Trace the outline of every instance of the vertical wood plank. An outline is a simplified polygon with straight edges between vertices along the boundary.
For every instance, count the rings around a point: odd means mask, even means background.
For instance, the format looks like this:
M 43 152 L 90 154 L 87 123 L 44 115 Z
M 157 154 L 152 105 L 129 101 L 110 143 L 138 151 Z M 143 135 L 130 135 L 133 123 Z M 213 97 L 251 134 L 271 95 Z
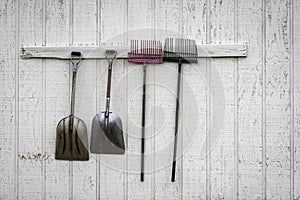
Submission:
M 183 153 L 182 178 L 182 182 L 183 190 L 182 199 L 206 199 L 206 118 L 206 97 L 207 87 L 206 80 L 207 76 L 206 71 L 206 59 L 198 59 L 198 64 L 184 64 L 182 70 L 183 77 L 182 86 L 183 90 L 182 103 L 182 109 L 183 113 L 182 124 L 183 130 L 181 134 L 183 138 L 182 149 Z M 207 29 L 206 25 L 207 15 L 207 8 L 206 1 L 199 1 L 187 0 L 183 2 L 183 12 L 182 16 L 183 20 L 182 28 L 183 36 L 191 39 L 195 39 L 197 44 L 201 44 L 206 43 L 206 34 Z
M 263 190 L 262 167 L 262 95 L 262 61 L 262 44 L 262 2 L 259 0 L 252 0 L 250 1 L 238 1 L 238 40 L 240 41 L 247 42 L 248 50 L 249 53 L 247 57 L 238 60 L 238 135 L 239 154 L 238 156 L 239 162 L 238 173 L 239 171 L 238 183 L 239 185 L 238 190 L 239 198 L 244 199 L 262 199 Z
M 181 164 L 182 160 L 182 153 L 181 149 L 182 143 L 182 114 L 182 106 L 179 110 L 179 122 L 178 133 L 176 173 L 175 182 L 171 182 L 171 176 L 174 141 L 175 119 L 176 100 L 177 82 L 177 63 L 164 62 L 162 65 L 155 65 L 155 89 L 154 93 L 155 97 L 154 102 L 155 107 L 154 112 L 155 128 L 154 132 L 155 166 L 155 199 L 181 199 L 182 191 L 182 168 Z M 182 37 L 182 1 L 174 0 L 167 0 L 165 1 L 155 1 L 155 37 L 163 41 L 168 37 Z M 182 98 L 180 104 L 182 105 Z
M 147 65 L 146 80 L 146 87 L 145 132 L 145 139 L 144 182 L 141 182 L 140 174 L 141 172 L 141 154 L 142 114 L 143 68 L 143 64 L 132 63 L 128 63 L 128 84 L 127 82 L 128 87 L 127 91 L 128 101 L 128 152 L 127 158 L 128 166 L 128 178 L 127 176 L 128 193 L 126 198 L 131 199 L 153 199 L 154 197 L 153 179 L 154 175 L 153 166 L 154 162 L 153 158 L 154 150 L 153 145 L 154 123 L 154 114 L 153 110 L 154 100 L 154 65 Z M 128 17 L 127 28 L 128 32 L 127 33 L 128 43 L 131 40 L 153 39 L 153 19 L 153 10 L 154 12 L 153 4 L 154 0 L 140 1 L 128 0 L 128 9 L 127 13 Z
M 46 107 L 45 117 L 46 121 L 45 127 L 46 131 L 45 141 L 46 145 L 45 149 L 46 155 L 50 157 L 49 161 L 46 162 L 45 184 L 46 184 L 45 198 L 54 199 L 66 199 L 70 198 L 69 193 L 69 162 L 54 160 L 56 133 L 56 127 L 59 121 L 64 117 L 69 115 L 70 108 L 69 91 L 69 61 L 53 60 L 45 60 L 45 67 L 46 75 L 45 82 L 46 86 L 44 91 L 46 99 L 45 101 Z M 69 46 L 69 34 L 70 0 L 61 1 L 55 0 L 56 1 L 48 0 L 46 2 L 46 40 L 45 42 L 46 46 Z
M 17 39 L 15 15 L 17 0 L 6 0 L 0 3 L 0 53 L 3 58 L 0 62 L 1 86 L 0 103 L 0 170 L 0 198 L 7 199 L 12 198 L 13 193 L 21 199 L 38 199 L 45 198 L 65 199 L 69 198 L 88 199 L 100 198 L 105 199 L 205 199 L 205 160 L 199 147 L 205 139 L 203 134 L 206 127 L 205 114 L 205 92 L 213 92 L 211 98 L 215 97 L 214 89 L 217 78 L 212 73 L 212 88 L 207 87 L 205 82 L 206 74 L 204 60 L 199 59 L 199 65 L 183 65 L 182 133 L 179 145 L 184 156 L 178 160 L 175 184 L 170 182 L 174 126 L 176 81 L 177 67 L 176 63 L 165 63 L 161 65 L 149 65 L 147 69 L 147 104 L 146 153 L 146 174 L 144 183 L 140 183 L 140 158 L 142 65 L 126 64 L 122 61 L 115 61 L 113 76 L 112 111 L 117 113 L 122 119 L 124 132 L 128 134 L 127 155 L 123 157 L 118 156 L 92 155 L 90 162 L 74 162 L 69 166 L 69 162 L 54 160 L 55 138 L 55 130 L 58 120 L 69 113 L 69 94 L 70 72 L 68 61 L 42 60 L 21 60 L 16 64 Z M 210 66 L 216 69 L 224 85 L 225 97 L 225 123 L 215 146 L 214 143 L 214 123 L 212 123 L 211 182 L 212 199 L 224 198 L 235 199 L 234 182 L 234 106 L 238 106 L 238 129 L 239 133 L 238 194 L 241 199 L 264 199 L 263 192 L 262 153 L 266 155 L 266 198 L 300 198 L 300 172 L 299 158 L 300 145 L 300 105 L 298 101 L 300 97 L 300 70 L 296 67 L 300 62 L 298 57 L 300 4 L 294 0 L 294 8 L 289 7 L 291 0 L 266 1 L 266 57 L 266 112 L 261 114 L 263 89 L 262 83 L 263 57 L 262 46 L 263 40 L 262 16 L 263 6 L 260 0 L 238 1 L 236 8 L 233 0 L 219 1 L 209 0 L 211 23 L 209 40 L 215 43 L 226 43 L 234 41 L 234 8 L 238 9 L 238 42 L 248 42 L 249 56 L 238 60 L 238 78 L 236 86 L 234 76 L 235 59 L 213 59 Z M 47 46 L 57 46 L 68 45 L 70 39 L 75 46 L 96 45 L 100 41 L 106 44 L 125 44 L 127 39 L 159 39 L 163 41 L 165 37 L 180 36 L 196 39 L 197 43 L 205 43 L 207 7 L 207 1 L 177 0 L 153 1 L 128 1 L 128 21 L 126 21 L 127 1 L 111 2 L 107 0 L 82 2 L 78 0 L 46 0 L 46 12 L 43 8 L 43 1 L 20 1 L 20 45 L 37 46 L 43 45 L 45 39 Z M 80 67 L 77 85 L 76 114 L 85 121 L 90 132 L 91 120 L 95 113 L 104 109 L 107 69 L 107 61 L 100 61 L 96 69 L 96 61 L 84 61 Z M 266 152 L 262 152 L 262 138 L 261 129 L 266 126 Z M 196 125 L 189 118 L 196 110 L 198 118 Z M 294 48 L 290 49 L 292 33 L 288 30 L 294 30 Z M 238 95 L 238 105 L 234 105 L 235 91 Z M 291 172 L 290 163 L 294 163 L 295 171 Z M 14 143 L 14 137 L 19 137 L 19 144 Z M 46 26 L 46 39 L 43 34 L 43 26 Z M 70 170 L 72 184 L 69 185 L 69 168 Z M 294 24 L 289 16 L 292 9 Z M 127 27 L 129 34 L 121 35 Z M 20 66 L 18 75 L 14 65 Z M 266 113 L 266 124 L 261 123 Z M 19 169 L 18 174 L 14 174 L 14 167 Z M 16 125 L 18 112 L 20 126 Z M 294 136 L 294 149 L 290 145 Z M 13 155 L 18 145 L 18 155 Z M 47 21 L 43 25 L 45 11 Z M 143 27 L 146 31 L 134 31 Z M 45 175 L 43 167 L 44 163 L 46 167 Z M 68 16 L 73 9 L 73 16 Z M 18 156 L 18 163 L 13 159 Z M 15 106 L 16 98 L 20 100 Z M 19 176 L 16 184 L 14 178 Z M 176 32 L 171 34 L 167 29 Z M 46 146 L 42 147 L 44 139 Z M 292 123 L 293 112 L 295 117 Z
M 16 177 L 15 170 L 16 168 L 15 163 L 16 143 L 15 139 L 16 131 L 16 111 L 15 107 L 16 97 L 16 70 L 15 66 L 17 66 L 16 60 L 16 56 L 17 41 L 18 37 L 16 28 L 17 24 L 16 19 L 17 5 L 16 1 L 8 0 L 4 1 L 1 1 L 0 6 L 0 46 L 1 46 L 0 51 L 1 58 L 0 63 L 0 130 L 0 180 L 0 199 L 11 199 L 15 197 L 15 185 L 17 184 L 15 178 Z
M 75 110 L 75 114 L 84 121 L 87 127 L 88 137 L 90 138 L 91 125 L 92 119 L 95 113 L 96 97 L 95 99 L 96 81 L 96 60 L 91 60 L 89 61 L 85 60 L 80 63 L 77 79 Z M 95 46 L 97 41 L 97 4 L 95 0 L 79 1 L 81 0 L 73 0 L 72 9 L 72 22 L 71 26 L 72 30 L 72 42 L 74 46 Z M 72 190 L 74 199 L 90 199 L 95 198 L 96 192 L 96 162 L 94 157 L 90 154 L 90 160 L 86 162 L 73 162 L 73 186 Z
M 235 78 L 234 74 L 235 70 L 235 59 L 224 59 L 212 59 L 210 63 L 211 72 L 210 99 L 211 103 L 210 107 L 211 113 L 210 133 L 211 151 L 211 199 L 218 199 L 223 198 L 228 199 L 236 199 L 235 183 L 234 176 L 234 151 L 234 135 L 235 137 L 234 131 L 235 129 L 234 122 L 235 86 Z M 212 43 L 227 43 L 234 42 L 234 0 L 227 0 L 223 1 L 210 1 L 210 39 Z M 214 105 L 217 101 L 220 106 L 220 109 L 224 109 L 224 116 L 221 114 L 215 115 L 220 111 L 217 111 Z M 222 87 L 224 94 L 224 99 L 221 99 L 220 95 L 215 92 Z M 220 130 L 216 129 L 219 125 Z
M 280 198 L 285 199 L 290 197 L 290 148 L 289 144 L 290 130 L 290 81 L 291 74 L 289 74 L 289 43 L 289 0 L 282 0 L 280 1 L 268 1 L 266 5 L 267 18 L 266 25 L 266 43 L 267 41 L 266 51 L 266 131 L 266 197 L 271 199 L 274 198 Z
M 126 197 L 126 155 L 109 155 L 101 154 L 98 158 L 98 162 L 100 163 L 99 190 L 99 199 L 125 199 Z M 126 1 L 122 0 L 117 1 L 101 0 L 99 11 L 100 16 L 99 21 L 99 29 L 101 45 L 120 45 L 124 44 L 125 34 L 124 36 L 125 24 L 125 15 Z M 122 122 L 123 133 L 125 142 L 126 142 L 127 132 L 127 78 L 126 74 L 127 68 L 124 64 L 124 60 L 115 60 L 113 64 L 111 99 L 110 110 L 119 116 Z M 108 64 L 106 60 L 99 62 L 99 66 L 97 74 L 97 92 L 99 101 L 97 105 L 99 109 L 97 113 L 105 110 Z M 128 148 L 127 144 L 125 144 L 126 151 Z
M 43 75 L 42 60 L 20 60 L 19 67 L 19 130 L 19 198 L 26 199 L 38 199 L 42 198 L 43 192 L 43 175 L 42 164 L 44 157 L 42 153 L 43 110 Z M 32 45 L 41 46 L 43 42 L 42 30 L 43 16 L 43 7 L 42 1 L 34 0 L 32 1 L 19 1 L 19 23 L 20 33 L 19 37 L 20 45 Z
M 293 41 L 291 41 L 293 45 L 293 47 L 291 50 L 294 60 L 292 60 L 293 62 L 293 68 L 294 74 L 292 74 L 292 78 L 294 86 L 294 97 L 293 101 L 294 109 L 294 134 L 294 145 L 294 149 L 292 149 L 294 152 L 294 160 L 292 161 L 294 165 L 294 193 L 293 195 L 294 199 L 300 199 L 300 100 L 299 102 L 300 96 L 300 67 L 299 69 L 300 61 L 300 2 L 295 0 L 293 0 L 293 8 L 292 6 L 293 11 L 292 15 L 293 19 L 293 34 Z

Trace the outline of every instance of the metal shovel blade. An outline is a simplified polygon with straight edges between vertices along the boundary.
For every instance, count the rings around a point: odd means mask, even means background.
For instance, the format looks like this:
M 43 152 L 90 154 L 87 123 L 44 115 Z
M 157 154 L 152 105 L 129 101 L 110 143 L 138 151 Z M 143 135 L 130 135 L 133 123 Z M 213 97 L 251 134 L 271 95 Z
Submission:
M 69 116 L 64 118 L 58 123 L 56 133 L 56 144 L 55 159 L 62 160 L 75 160 L 82 161 L 89 160 L 88 144 L 87 129 L 87 128 L 84 122 L 80 119 L 72 115 Z
M 122 123 L 120 118 L 115 114 L 111 112 L 109 113 L 109 117 L 105 119 L 105 112 L 103 112 L 95 115 L 93 119 L 92 126 L 92 132 L 90 150 L 92 153 L 101 154 L 124 154 L 125 152 L 125 147 L 122 128 Z

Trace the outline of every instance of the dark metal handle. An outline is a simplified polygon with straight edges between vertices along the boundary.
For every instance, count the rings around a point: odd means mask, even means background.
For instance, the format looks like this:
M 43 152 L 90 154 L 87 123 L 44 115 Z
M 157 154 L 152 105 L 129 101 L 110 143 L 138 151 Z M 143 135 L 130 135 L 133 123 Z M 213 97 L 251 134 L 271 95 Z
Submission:
M 108 73 L 107 86 L 107 92 L 106 97 L 109 98 L 110 98 L 111 89 L 111 85 L 112 73 L 112 63 L 109 63 L 108 69 Z
M 144 162 L 145 144 L 145 118 L 146 100 L 146 64 L 144 64 L 143 67 L 143 91 L 142 108 L 142 130 L 141 147 L 141 180 L 143 183 L 144 179 Z
M 178 71 L 177 84 L 177 88 L 176 105 L 175 123 L 174 144 L 173 158 L 172 167 L 172 174 L 171 181 L 173 182 L 175 181 L 176 163 L 177 144 L 178 136 L 178 127 L 179 115 L 180 97 L 181 78 L 181 67 L 182 63 L 183 62 L 179 61 L 178 66 Z

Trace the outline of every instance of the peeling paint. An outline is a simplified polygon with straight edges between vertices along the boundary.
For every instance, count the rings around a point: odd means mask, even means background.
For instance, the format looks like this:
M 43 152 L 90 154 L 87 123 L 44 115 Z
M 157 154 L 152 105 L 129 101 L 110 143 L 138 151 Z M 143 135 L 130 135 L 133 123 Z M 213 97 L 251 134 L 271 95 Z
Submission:
M 48 154 L 34 153 L 27 153 L 25 154 L 18 154 L 19 159 L 21 160 L 25 160 L 40 161 L 47 161 L 49 162 L 53 160 L 51 157 L 52 156 Z

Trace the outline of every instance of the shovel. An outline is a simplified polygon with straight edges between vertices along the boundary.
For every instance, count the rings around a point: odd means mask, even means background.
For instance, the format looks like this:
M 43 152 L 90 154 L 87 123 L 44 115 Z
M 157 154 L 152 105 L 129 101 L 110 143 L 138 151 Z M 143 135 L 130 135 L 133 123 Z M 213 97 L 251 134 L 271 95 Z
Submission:
M 106 58 L 109 64 L 108 69 L 107 93 L 106 98 L 106 111 L 102 112 L 95 115 L 92 122 L 92 131 L 91 140 L 90 151 L 95 154 L 125 154 L 125 147 L 123 135 L 122 124 L 120 117 L 114 113 L 110 111 L 110 97 L 111 89 L 112 67 L 113 61 L 116 56 L 116 50 L 106 50 Z
M 77 71 L 81 58 L 81 52 L 71 52 L 71 58 L 70 60 L 73 66 L 72 88 L 71 105 L 71 111 L 70 115 L 64 118 L 58 123 L 56 133 L 56 144 L 55 159 L 60 160 L 68 160 L 73 161 L 71 160 L 85 161 L 89 160 L 88 143 L 87 132 L 87 128 L 84 122 L 80 119 L 74 115 L 75 96 L 76 80 Z
M 173 153 L 172 170 L 171 181 L 173 182 L 175 181 L 176 161 L 177 146 L 178 134 L 179 108 L 180 106 L 180 100 L 181 78 L 181 73 L 182 69 L 181 68 L 183 63 L 197 63 L 197 47 L 195 41 L 196 40 L 185 39 L 179 38 L 175 38 L 175 42 L 173 38 L 168 38 L 165 40 L 164 55 L 163 60 L 166 61 L 179 63 L 178 64 L 177 84 L 176 103 L 175 126 L 174 139 L 174 148 Z

